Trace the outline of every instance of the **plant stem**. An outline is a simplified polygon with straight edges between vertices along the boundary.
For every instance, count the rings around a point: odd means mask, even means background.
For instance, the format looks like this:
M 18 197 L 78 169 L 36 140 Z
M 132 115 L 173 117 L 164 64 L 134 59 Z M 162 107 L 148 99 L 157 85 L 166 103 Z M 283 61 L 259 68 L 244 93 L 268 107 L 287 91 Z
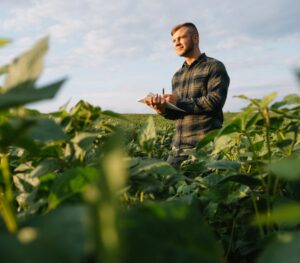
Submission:
M 225 262 L 228 262 L 228 257 L 232 246 L 234 235 L 234 231 L 236 226 L 236 222 L 234 218 L 233 220 L 231 232 L 230 242 L 229 243 L 225 257 Z
M 5 197 L 2 189 L 0 187 L 0 212 L 2 215 L 4 221 L 7 228 L 10 233 L 15 233 L 17 230 L 17 223 L 16 218 L 10 203 L 8 202 L 7 201 Z
M 264 233 L 262 225 L 259 219 L 260 217 L 257 205 L 254 194 L 252 192 L 251 196 L 255 212 L 256 219 L 258 223 L 258 226 L 260 234 L 261 239 L 265 238 L 264 237 Z
M 10 176 L 9 167 L 7 154 L 2 154 L 1 159 L 1 168 L 3 180 L 5 188 L 4 190 L 0 187 L 0 213 L 1 213 L 7 228 L 9 232 L 14 233 L 17 231 L 17 224 L 16 217 L 14 212 L 12 203 L 13 201 L 13 193 L 11 185 L 11 181 Z

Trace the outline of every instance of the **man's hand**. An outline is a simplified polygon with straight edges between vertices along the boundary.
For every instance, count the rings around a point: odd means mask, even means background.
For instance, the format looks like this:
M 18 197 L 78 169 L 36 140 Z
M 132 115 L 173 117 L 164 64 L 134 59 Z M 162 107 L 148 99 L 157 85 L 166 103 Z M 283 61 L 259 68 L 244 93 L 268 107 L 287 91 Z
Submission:
M 144 101 L 147 105 L 154 109 L 157 113 L 161 114 L 165 113 L 166 107 L 166 99 L 163 97 L 167 95 L 162 96 L 157 94 L 157 95 L 149 97 L 147 97 Z
M 163 96 L 165 100 L 166 101 L 175 105 L 176 105 L 176 97 L 174 95 L 170 94 L 167 94 L 163 95 Z

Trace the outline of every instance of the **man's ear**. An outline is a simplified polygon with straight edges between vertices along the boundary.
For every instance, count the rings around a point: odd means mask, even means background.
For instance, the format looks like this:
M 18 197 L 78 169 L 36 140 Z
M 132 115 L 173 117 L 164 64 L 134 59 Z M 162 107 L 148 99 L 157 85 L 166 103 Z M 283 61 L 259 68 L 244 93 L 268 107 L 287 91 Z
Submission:
M 194 34 L 193 37 L 193 42 L 196 44 L 200 43 L 199 42 L 199 35 L 198 34 Z

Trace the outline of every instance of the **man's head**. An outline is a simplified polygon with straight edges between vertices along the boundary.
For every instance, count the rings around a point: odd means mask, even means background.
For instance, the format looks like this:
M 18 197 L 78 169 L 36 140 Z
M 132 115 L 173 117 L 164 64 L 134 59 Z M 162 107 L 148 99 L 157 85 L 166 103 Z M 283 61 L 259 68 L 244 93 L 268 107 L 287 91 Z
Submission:
M 174 49 L 175 47 L 176 53 L 180 56 L 187 57 L 191 56 L 197 52 L 199 51 L 199 35 L 198 31 L 196 27 L 193 23 L 185 23 L 177 25 L 172 29 L 171 33 Z

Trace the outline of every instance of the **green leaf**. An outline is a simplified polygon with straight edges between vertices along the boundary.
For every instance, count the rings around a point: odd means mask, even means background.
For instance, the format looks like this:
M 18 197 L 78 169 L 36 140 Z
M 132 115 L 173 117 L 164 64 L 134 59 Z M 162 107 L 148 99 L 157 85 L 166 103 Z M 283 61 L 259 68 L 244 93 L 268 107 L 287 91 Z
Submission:
M 131 172 L 131 175 L 142 174 L 153 174 L 168 175 L 175 174 L 177 173 L 175 169 L 168 163 L 160 160 L 152 159 L 147 159 L 145 160 L 140 160 L 139 164 L 135 166 L 134 167 L 130 172 Z
M 254 126 L 255 124 L 260 117 L 260 115 L 261 114 L 257 113 L 256 114 L 255 113 L 247 123 L 246 125 L 246 129 L 248 129 L 252 128 L 253 124 Z
M 234 96 L 236 97 L 250 101 L 250 102 L 258 108 L 264 108 L 266 107 L 276 98 L 277 94 L 276 92 L 273 92 L 269 94 L 261 99 L 252 99 L 244 95 Z
M 249 186 L 251 188 L 256 186 L 261 185 L 261 181 L 259 179 L 251 177 L 248 175 L 235 175 L 233 176 L 229 176 L 219 181 L 219 184 L 222 184 L 228 182 L 235 182 L 239 183 L 243 185 Z
M 299 257 L 300 237 L 300 233 L 298 232 L 291 233 L 285 232 L 287 233 L 279 233 L 277 236 L 276 240 L 268 245 L 264 251 L 262 252 L 257 261 L 257 263 L 283 263 L 281 262 L 298 263 L 299 261 Z
M 53 98 L 60 88 L 65 81 L 65 79 L 58 81 L 45 86 L 41 88 L 34 88 L 33 86 L 29 86 L 25 84 L 21 84 L 21 85 L 9 90 L 6 92 L 0 95 L 0 110 L 8 109 L 8 108 L 21 106 L 25 104 L 34 102 L 42 100 L 49 99 Z
M 260 107 L 263 108 L 268 106 L 277 96 L 277 92 L 273 92 L 263 97 L 260 103 Z
M 65 206 L 47 214 L 42 216 L 36 216 L 25 222 L 25 227 L 20 228 L 16 234 L 17 235 L 9 235 L 5 233 L 1 233 L 0 238 L 0 246 L 1 262 L 3 263 L 16 262 L 42 262 L 46 263 L 61 262 L 84 262 L 89 252 L 87 243 L 88 237 L 87 235 L 88 231 L 88 209 L 82 205 L 74 206 Z
M 156 133 L 154 121 L 152 117 L 149 117 L 147 120 L 146 124 L 143 127 L 139 135 L 139 141 L 140 145 L 142 145 L 146 142 L 148 141 L 156 138 Z
M 40 118 L 39 120 L 38 118 L 35 124 L 30 130 L 28 134 L 28 135 L 31 139 L 36 140 L 42 142 L 56 141 L 65 140 L 66 136 L 64 132 L 60 126 L 53 121 L 54 120 L 44 118 Z
M 241 120 L 240 118 L 236 118 L 234 119 L 220 130 L 218 134 L 218 136 L 225 135 L 236 132 L 240 132 L 241 130 Z
M 233 134 L 225 135 L 221 136 L 216 138 L 213 152 L 212 153 L 212 154 L 216 154 L 222 151 L 226 151 L 229 149 L 230 149 L 236 145 L 237 145 L 240 136 L 239 133 L 231 133 Z
M 225 170 L 229 170 L 237 172 L 239 172 L 241 167 L 240 163 L 234 161 L 226 160 L 218 160 L 220 161 L 212 162 L 208 163 L 207 165 L 209 168 Z
M 149 117 L 147 120 L 146 124 L 143 126 L 138 136 L 138 141 L 139 145 L 142 149 L 143 150 L 149 154 L 153 151 L 155 141 L 156 137 L 156 131 L 154 121 L 152 117 Z
M 256 218 L 255 223 L 258 224 L 268 224 L 271 222 L 279 224 L 281 224 L 296 225 L 300 223 L 300 203 L 290 203 L 292 204 L 287 204 L 278 206 L 274 208 L 271 214 L 261 214 Z
M 169 202 L 167 203 L 154 203 L 148 204 L 129 210 L 128 216 L 125 222 L 126 239 L 124 241 L 125 248 L 124 253 L 125 258 L 122 262 L 142 263 L 163 262 L 200 262 L 213 263 L 222 261 L 220 248 L 214 237 L 211 229 L 203 220 L 203 215 L 199 213 L 199 208 L 195 205 L 186 205 L 181 202 Z
M 300 104 L 300 96 L 297 94 L 290 94 L 286 96 L 285 96 L 283 100 L 275 103 L 270 107 L 273 109 L 278 109 L 282 107 L 283 106 L 287 105 L 291 105 L 296 104 L 296 105 Z
M 51 158 L 53 159 L 46 159 L 40 162 L 36 168 L 32 171 L 30 176 L 33 177 L 40 177 L 45 174 L 56 171 L 63 168 L 65 164 L 61 161 L 62 160 Z
M 276 144 L 276 146 L 280 148 L 283 148 L 288 146 L 292 144 L 293 142 L 293 140 L 291 139 L 284 139 L 286 140 L 278 141 Z
M 6 151 L 10 146 L 18 146 L 22 148 L 26 149 L 30 152 L 34 152 L 36 153 L 38 149 L 37 146 L 34 141 L 27 137 L 26 135 L 29 130 L 34 126 L 35 122 L 34 120 L 25 120 L 27 119 L 20 120 L 20 118 L 13 118 L 8 122 L 6 122 L 1 125 L 0 126 L 0 136 L 1 138 L 0 143 L 0 147 L 2 151 Z
M 196 148 L 197 150 L 197 151 L 204 147 L 205 146 L 209 143 L 214 140 L 214 139 L 217 135 L 219 132 L 219 130 L 214 130 L 210 131 L 206 134 L 204 138 L 199 141 Z
M 267 169 L 270 173 L 271 172 L 276 175 L 280 178 L 285 180 L 290 181 L 300 180 L 300 166 L 299 164 L 300 160 L 298 159 L 286 159 L 270 164 Z
M 29 85 L 34 83 L 41 73 L 43 69 L 44 60 L 44 56 L 48 49 L 48 38 L 44 38 L 39 41 L 28 51 L 21 55 L 17 58 L 10 64 L 7 77 L 4 84 L 4 89 L 10 89 L 18 86 L 25 83 L 29 84 Z
M 54 208 L 58 206 L 61 202 L 71 197 L 77 193 L 82 192 L 86 187 L 90 183 L 97 178 L 97 174 L 98 174 L 97 170 L 91 167 L 75 167 L 77 168 L 72 168 L 62 174 L 57 176 L 57 178 L 54 182 L 49 196 L 49 207 Z
M 94 142 L 98 135 L 96 133 L 86 132 L 80 132 L 75 134 L 74 138 L 72 138 L 72 142 L 76 144 L 85 152 L 89 150 L 94 146 Z

